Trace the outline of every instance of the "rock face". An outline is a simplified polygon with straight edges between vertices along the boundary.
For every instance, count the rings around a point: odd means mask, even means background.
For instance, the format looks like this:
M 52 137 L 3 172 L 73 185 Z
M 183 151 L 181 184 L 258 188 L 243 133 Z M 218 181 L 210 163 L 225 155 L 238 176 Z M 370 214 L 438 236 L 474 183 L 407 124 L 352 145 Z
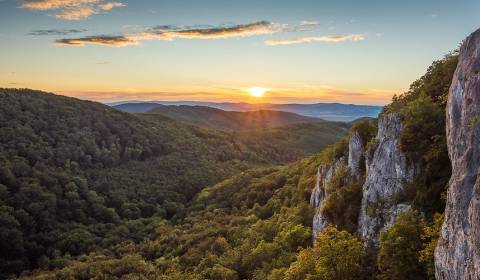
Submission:
M 315 241 L 318 234 L 320 232 L 329 224 L 328 220 L 322 215 L 321 210 L 321 206 L 323 201 L 328 195 L 326 188 L 336 171 L 340 166 L 345 165 L 345 161 L 344 158 L 340 158 L 332 164 L 321 165 L 318 167 L 316 185 L 312 192 L 310 199 L 310 205 L 316 209 L 313 221 L 313 240 Z
M 403 190 L 405 185 L 413 179 L 415 175 L 415 170 L 414 166 L 408 163 L 404 154 L 400 151 L 399 144 L 399 139 L 402 127 L 401 116 L 398 114 L 388 114 L 379 119 L 377 141 L 379 142 L 374 150 L 369 151 L 366 156 L 367 165 L 367 176 L 363 188 L 363 195 L 358 225 L 358 234 L 366 241 L 376 243 L 377 241 L 379 232 L 394 223 L 397 216 L 402 212 L 407 210 L 410 206 L 395 203 L 395 197 Z
M 312 192 L 310 199 L 310 205 L 316 209 L 313 221 L 313 237 L 315 241 L 318 233 L 322 231 L 329 223 L 328 219 L 321 213 L 321 209 L 322 203 L 329 194 L 327 192 L 327 187 L 336 171 L 342 166 L 348 165 L 354 178 L 359 179 L 362 174 L 361 164 L 363 164 L 364 152 L 363 142 L 360 135 L 355 131 L 351 136 L 349 142 L 349 147 L 348 162 L 343 157 L 337 160 L 332 164 L 326 164 L 318 166 L 316 185 Z
M 447 109 L 447 129 L 448 149 L 452 164 L 452 175 L 449 188 L 444 222 L 435 254 L 436 274 L 436 279 L 461 280 L 469 280 L 480 279 L 480 179 L 479 175 L 480 161 L 480 28 L 467 38 L 463 43 L 460 49 L 459 62 L 450 87 Z
M 352 176 L 356 177 L 354 178 L 359 178 L 361 175 L 364 156 L 364 147 L 363 142 L 359 133 L 355 131 L 351 136 L 350 139 L 349 143 L 349 147 L 348 166 L 350 167 Z

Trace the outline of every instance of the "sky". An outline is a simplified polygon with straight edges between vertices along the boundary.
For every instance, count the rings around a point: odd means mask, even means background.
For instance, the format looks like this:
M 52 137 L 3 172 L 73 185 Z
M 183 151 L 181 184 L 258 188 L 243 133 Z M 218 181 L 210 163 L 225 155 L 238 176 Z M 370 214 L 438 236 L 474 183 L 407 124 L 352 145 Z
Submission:
M 0 0 L 0 88 L 33 88 L 79 98 L 105 102 L 125 100 L 180 100 L 289 103 L 333 102 L 382 105 L 388 103 L 393 95 L 406 91 L 411 83 L 422 75 L 431 63 L 456 49 L 464 38 L 480 26 L 480 0 L 348 0 L 296 0 L 245 0 L 239 1 L 211 0 Z

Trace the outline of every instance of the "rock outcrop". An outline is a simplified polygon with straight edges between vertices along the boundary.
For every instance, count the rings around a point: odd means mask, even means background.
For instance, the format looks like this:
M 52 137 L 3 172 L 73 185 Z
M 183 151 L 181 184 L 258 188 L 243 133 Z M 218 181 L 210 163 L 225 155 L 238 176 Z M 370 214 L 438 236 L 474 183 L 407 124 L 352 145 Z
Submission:
M 343 166 L 347 166 L 350 168 L 352 177 L 356 179 L 360 178 L 362 174 L 361 164 L 364 164 L 364 151 L 363 142 L 358 132 L 354 132 L 351 136 L 349 142 L 348 160 L 342 157 L 331 164 L 323 164 L 318 167 L 316 185 L 312 192 L 310 199 L 310 205 L 316 209 L 313 221 L 313 237 L 315 241 L 317 236 L 329 223 L 328 219 L 321 213 L 322 203 L 329 194 L 327 192 L 327 186 L 338 169 Z
M 402 127 L 401 115 L 395 113 L 386 115 L 380 118 L 378 124 L 377 145 L 366 154 L 367 168 L 367 176 L 363 188 L 363 195 L 359 217 L 358 228 L 358 234 L 366 241 L 376 243 L 378 239 L 379 232 L 395 222 L 395 218 L 402 212 L 407 210 L 410 206 L 402 204 L 397 204 L 395 200 L 397 195 L 402 192 L 407 182 L 412 181 L 415 175 L 415 167 L 408 163 L 406 156 L 401 151 L 399 145 L 399 140 Z
M 321 206 L 323 201 L 328 195 L 326 189 L 336 171 L 340 166 L 345 165 L 345 158 L 340 158 L 332 164 L 326 164 L 318 166 L 316 185 L 312 192 L 310 199 L 310 205 L 316 209 L 315 212 L 312 229 L 313 231 L 313 239 L 315 242 L 318 233 L 322 231 L 329 223 L 327 219 L 321 212 Z
M 480 28 L 465 40 L 460 49 L 459 62 L 450 87 L 447 109 L 447 133 L 448 149 L 452 164 L 452 175 L 448 192 L 444 222 L 435 254 L 436 278 L 443 280 L 469 280 L 480 279 L 480 179 L 478 175 L 480 170 Z
M 356 178 L 360 178 L 362 171 L 362 166 L 364 163 L 364 147 L 362 139 L 360 135 L 357 131 L 354 131 L 350 137 L 349 146 L 348 166 L 350 167 L 352 176 Z

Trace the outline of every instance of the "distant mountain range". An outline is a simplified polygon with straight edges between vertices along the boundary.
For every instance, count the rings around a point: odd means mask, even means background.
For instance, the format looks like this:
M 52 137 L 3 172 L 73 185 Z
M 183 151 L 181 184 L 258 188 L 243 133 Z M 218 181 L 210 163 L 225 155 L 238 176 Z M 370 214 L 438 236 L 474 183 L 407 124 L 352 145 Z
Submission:
M 214 108 L 229 111 L 245 112 L 249 111 L 268 110 L 289 112 L 309 117 L 318 118 L 331 121 L 342 121 L 347 122 L 364 117 L 371 117 L 376 118 L 380 112 L 382 108 L 381 106 L 362 105 L 331 103 L 299 104 L 280 104 L 262 103 L 258 104 L 242 103 L 222 103 L 208 102 L 186 101 L 151 101 L 147 102 L 139 101 L 124 101 L 106 104 L 120 110 L 128 112 L 142 113 L 151 111 L 156 108 L 162 105 L 177 106 L 200 106 Z

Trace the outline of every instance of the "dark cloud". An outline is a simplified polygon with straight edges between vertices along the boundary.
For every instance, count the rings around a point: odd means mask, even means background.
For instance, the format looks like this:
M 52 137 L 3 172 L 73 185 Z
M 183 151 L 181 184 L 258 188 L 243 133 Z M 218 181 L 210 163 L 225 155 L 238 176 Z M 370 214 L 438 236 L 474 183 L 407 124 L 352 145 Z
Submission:
M 80 33 L 88 31 L 85 29 L 46 29 L 44 30 L 34 30 L 29 33 L 28 34 L 28 35 L 37 36 L 43 36 L 56 35 L 58 36 L 63 35 L 67 35 Z
M 122 35 L 118 36 L 110 36 L 100 35 L 98 36 L 90 36 L 79 38 L 61 39 L 54 41 L 55 45 L 77 46 L 92 45 L 97 45 L 117 47 L 121 47 L 134 44 L 138 42 Z

